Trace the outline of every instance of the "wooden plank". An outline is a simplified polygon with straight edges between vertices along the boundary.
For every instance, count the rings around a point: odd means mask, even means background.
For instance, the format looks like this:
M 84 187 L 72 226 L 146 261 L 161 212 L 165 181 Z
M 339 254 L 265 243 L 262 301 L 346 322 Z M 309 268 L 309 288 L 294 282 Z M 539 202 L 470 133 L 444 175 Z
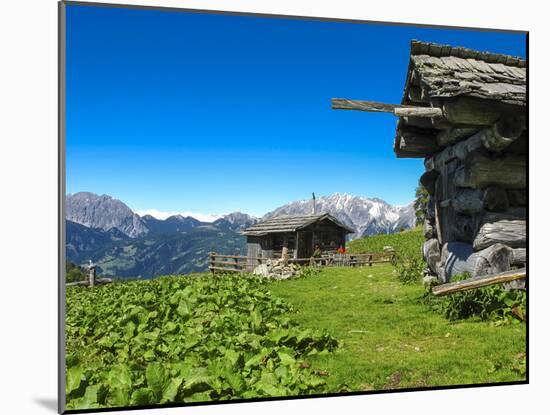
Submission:
M 525 189 L 527 185 L 527 171 L 526 158 L 521 156 L 511 156 L 509 155 L 493 159 L 485 156 L 480 153 L 476 152 L 470 154 L 466 157 L 464 167 L 457 172 L 454 179 L 456 186 L 481 189 L 492 185 L 496 186 L 500 186 L 506 189 Z
M 217 261 L 213 260 L 215 261 L 210 261 L 210 264 L 219 265 L 227 265 L 235 267 L 244 267 L 248 264 L 246 262 L 242 262 L 226 261 Z
M 353 100 L 338 98 L 332 98 L 332 109 L 356 110 L 360 111 L 373 112 L 379 112 L 394 113 L 395 108 L 407 108 L 412 106 L 408 106 L 397 104 L 389 104 L 371 101 L 357 100 Z
M 407 117 L 430 118 L 442 118 L 443 113 L 441 109 L 436 107 L 423 107 L 399 108 L 399 107 L 394 109 L 393 113 L 397 116 L 402 117 Z
M 509 282 L 526 278 L 526 269 L 523 268 L 519 270 L 514 270 L 496 274 L 468 279 L 456 282 L 439 285 L 432 288 L 432 294 L 436 296 L 441 296 L 488 286 L 498 284 Z
M 436 118 L 440 118 L 444 112 L 439 108 L 415 106 L 409 105 L 381 103 L 373 101 L 353 100 L 338 98 L 332 98 L 332 109 L 354 110 L 370 112 L 379 112 L 392 113 L 397 116 L 403 117 Z

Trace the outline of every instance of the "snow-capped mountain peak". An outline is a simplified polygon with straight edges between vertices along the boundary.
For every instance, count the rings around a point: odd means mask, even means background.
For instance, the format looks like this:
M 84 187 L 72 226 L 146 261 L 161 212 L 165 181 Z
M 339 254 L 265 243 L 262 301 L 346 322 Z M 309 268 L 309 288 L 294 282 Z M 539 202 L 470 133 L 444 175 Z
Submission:
M 328 196 L 317 197 L 315 204 L 315 213 L 329 213 L 347 225 L 357 230 L 356 234 L 351 235 L 352 239 L 368 235 L 380 233 L 390 233 L 414 226 L 414 211 L 412 203 L 403 207 L 393 206 L 378 198 L 366 198 L 343 193 L 335 193 Z M 262 219 L 283 215 L 290 215 L 311 214 L 313 210 L 313 199 L 294 201 L 265 214 Z

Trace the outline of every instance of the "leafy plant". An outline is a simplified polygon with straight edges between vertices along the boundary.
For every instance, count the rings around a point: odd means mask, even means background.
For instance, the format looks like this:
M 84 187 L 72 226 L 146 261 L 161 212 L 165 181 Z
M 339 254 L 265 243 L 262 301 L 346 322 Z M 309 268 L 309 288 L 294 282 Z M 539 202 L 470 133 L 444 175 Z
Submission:
M 313 266 L 303 266 L 301 267 L 300 268 L 300 276 L 303 277 L 312 277 L 317 275 L 321 272 L 321 268 Z
M 522 290 L 507 290 L 501 285 L 494 285 L 486 287 L 467 291 L 459 292 L 437 299 L 430 294 L 426 294 L 425 301 L 434 309 L 440 312 L 447 318 L 451 320 L 465 319 L 471 317 L 476 317 L 482 320 L 491 320 L 495 321 L 499 324 L 524 321 L 526 318 L 526 293 Z M 454 277 L 451 281 L 459 281 L 470 277 L 470 273 L 463 273 Z
M 338 341 L 326 333 L 301 329 L 287 317 L 292 308 L 282 301 L 271 296 L 265 281 L 259 278 L 217 274 L 192 277 L 164 277 L 149 281 L 138 281 L 111 284 L 90 289 L 79 287 L 67 287 L 66 343 L 67 409 L 128 406 L 173 402 L 188 402 L 314 393 L 324 390 L 325 379 L 301 363 L 313 354 L 335 350 Z
M 88 277 L 87 271 L 82 267 L 75 264 L 67 260 L 66 265 L 66 282 L 72 282 L 86 280 Z
M 413 255 L 409 254 L 397 253 L 393 264 L 394 266 L 394 270 L 399 281 L 405 284 L 409 284 L 418 282 L 421 278 L 423 271 L 425 267 L 425 263 L 420 255 Z

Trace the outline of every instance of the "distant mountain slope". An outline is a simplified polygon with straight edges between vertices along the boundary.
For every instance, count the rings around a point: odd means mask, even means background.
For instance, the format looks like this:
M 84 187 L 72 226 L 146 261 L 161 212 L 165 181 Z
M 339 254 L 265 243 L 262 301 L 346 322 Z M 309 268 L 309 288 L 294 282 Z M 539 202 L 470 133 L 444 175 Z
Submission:
M 129 237 L 137 237 L 147 234 L 149 230 L 139 215 L 135 214 L 129 207 L 122 202 L 107 195 L 99 195 L 88 192 L 82 192 L 74 194 L 69 194 L 66 198 L 66 219 L 91 228 L 98 228 L 107 231 L 113 228 L 116 228 Z
M 213 225 L 221 229 L 227 230 L 231 230 L 237 232 L 251 226 L 257 222 L 258 222 L 258 218 L 239 212 L 235 212 L 225 215 L 221 218 L 213 222 Z
M 130 238 L 117 229 L 111 229 L 107 231 L 87 227 L 83 225 L 67 220 L 66 223 L 66 252 L 67 258 L 76 264 L 82 265 L 90 259 L 95 259 L 95 253 L 100 250 L 115 243 L 129 240 Z
M 395 207 L 378 198 L 364 198 L 343 193 L 336 193 L 332 195 L 320 197 L 316 201 L 316 213 L 329 213 L 344 223 L 358 231 L 350 237 L 354 239 L 363 236 L 384 233 L 391 233 L 402 229 L 411 228 L 414 224 L 414 211 L 412 204 L 401 207 Z M 312 200 L 301 200 L 286 204 L 265 215 L 262 220 L 281 215 L 311 214 L 313 206 Z
M 159 235 L 163 234 L 167 235 L 191 230 L 195 227 L 206 224 L 192 217 L 186 217 L 179 215 L 171 216 L 163 220 L 154 217 L 150 215 L 144 215 L 141 219 L 151 234 Z
M 150 278 L 161 275 L 189 273 L 208 270 L 208 253 L 213 251 L 224 254 L 239 254 L 246 253 L 246 241 L 243 236 L 231 231 L 223 231 L 211 225 L 202 225 L 186 231 L 169 235 L 148 235 L 141 237 L 108 243 L 101 249 L 93 251 L 92 259 L 99 267 L 99 273 L 124 278 Z M 83 263 L 83 261 L 74 261 L 68 249 L 67 255 L 70 260 L 76 263 Z M 78 257 L 88 259 L 84 253 Z

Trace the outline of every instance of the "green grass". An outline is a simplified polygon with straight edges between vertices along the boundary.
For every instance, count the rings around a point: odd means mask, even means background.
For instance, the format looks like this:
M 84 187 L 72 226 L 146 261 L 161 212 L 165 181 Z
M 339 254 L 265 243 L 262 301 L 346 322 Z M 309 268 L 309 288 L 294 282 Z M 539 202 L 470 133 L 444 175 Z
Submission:
M 309 361 L 314 369 L 327 371 L 328 392 L 372 390 L 516 381 L 526 380 L 521 373 L 520 362 L 525 356 L 526 338 L 525 324 L 502 326 L 473 320 L 450 322 L 421 303 L 423 288 L 419 285 L 402 285 L 394 278 L 390 264 L 360 268 L 324 268 L 319 275 L 273 283 L 270 287 L 272 293 L 293 305 L 297 311 L 292 317 L 301 327 L 325 330 L 339 340 L 341 347 L 334 352 L 324 356 L 312 356 Z M 392 236 L 364 238 L 380 244 L 391 244 Z M 356 248 L 372 249 L 376 244 L 362 240 L 356 242 Z M 406 232 L 414 240 L 418 231 Z
M 414 229 L 392 234 L 382 234 L 369 236 L 349 242 L 347 246 L 350 253 L 363 253 L 382 252 L 385 246 L 392 246 L 398 253 L 411 254 L 416 256 L 421 254 L 420 249 L 424 241 L 421 227 Z

